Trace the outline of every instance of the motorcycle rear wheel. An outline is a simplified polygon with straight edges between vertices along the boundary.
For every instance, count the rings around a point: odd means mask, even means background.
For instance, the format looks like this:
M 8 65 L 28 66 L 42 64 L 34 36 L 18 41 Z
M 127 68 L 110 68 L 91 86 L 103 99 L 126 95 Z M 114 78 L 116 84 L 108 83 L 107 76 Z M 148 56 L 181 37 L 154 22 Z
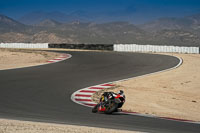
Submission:
M 117 110 L 118 106 L 116 103 L 115 103 L 113 102 L 106 108 L 105 113 L 107 114 L 111 114 L 116 111 L 114 110 Z

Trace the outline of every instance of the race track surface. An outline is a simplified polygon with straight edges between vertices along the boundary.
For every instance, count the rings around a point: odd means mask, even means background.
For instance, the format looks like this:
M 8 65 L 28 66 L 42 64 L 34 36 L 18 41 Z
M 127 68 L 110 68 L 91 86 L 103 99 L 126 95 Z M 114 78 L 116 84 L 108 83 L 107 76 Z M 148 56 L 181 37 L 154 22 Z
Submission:
M 17 119 L 61 123 L 80 125 L 109 128 L 132 130 L 152 132 L 174 132 L 178 133 L 191 132 L 200 132 L 200 125 L 188 123 L 166 120 L 161 119 L 119 114 L 112 115 L 96 114 L 91 113 L 91 109 L 77 104 L 71 101 L 71 94 L 77 90 L 82 88 L 107 82 L 119 80 L 162 70 L 172 67 L 178 64 L 179 60 L 174 57 L 162 55 L 143 54 L 135 53 L 102 52 L 66 52 L 72 55 L 72 58 L 58 63 L 41 66 L 26 68 L 0 71 L 0 117 L 3 118 Z

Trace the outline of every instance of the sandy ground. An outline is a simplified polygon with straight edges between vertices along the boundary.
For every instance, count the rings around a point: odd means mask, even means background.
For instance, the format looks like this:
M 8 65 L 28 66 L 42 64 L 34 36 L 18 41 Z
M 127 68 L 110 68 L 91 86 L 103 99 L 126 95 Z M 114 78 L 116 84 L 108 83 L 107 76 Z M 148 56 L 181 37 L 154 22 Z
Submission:
M 179 68 L 165 72 L 150 75 L 116 83 L 117 87 L 109 89 L 115 92 L 121 89 L 124 90 L 126 97 L 126 102 L 122 109 L 124 110 L 138 112 L 144 114 L 148 114 L 165 117 L 169 117 L 199 121 L 200 121 L 200 55 L 196 54 L 173 54 L 183 59 L 183 64 Z M 99 92 L 93 96 L 94 100 L 97 100 L 99 95 L 103 92 Z
M 104 51 L 105 52 L 107 51 L 105 50 L 94 50 L 80 49 L 72 49 L 58 48 L 49 48 L 45 49 L 40 49 L 42 50 L 55 51 L 86 51 L 84 52 L 92 51 L 95 52 L 93 51 L 98 52 Z M 38 49 L 34 49 L 32 50 L 36 50 Z
M 47 63 L 48 60 L 53 59 L 59 56 L 61 54 L 50 52 L 38 51 L 19 49 L 4 49 L 0 48 L 0 70 L 7 69 L 17 68 L 31 66 L 38 65 L 42 64 Z
M 102 128 L 98 128 L 82 126 L 69 125 L 59 124 L 51 124 L 36 122 L 30 122 L 24 121 L 12 120 L 0 119 L 0 133 L 138 133 L 133 131 L 120 130 L 106 129 Z

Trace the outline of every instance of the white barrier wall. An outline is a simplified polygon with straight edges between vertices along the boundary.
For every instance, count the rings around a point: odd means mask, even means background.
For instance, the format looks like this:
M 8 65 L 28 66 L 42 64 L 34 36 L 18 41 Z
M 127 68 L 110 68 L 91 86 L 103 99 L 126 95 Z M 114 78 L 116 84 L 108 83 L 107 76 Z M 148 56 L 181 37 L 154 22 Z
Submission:
M 48 48 L 48 43 L 0 43 L 0 48 Z
M 125 52 L 161 52 L 166 53 L 164 52 L 173 53 L 184 53 L 199 54 L 199 47 L 187 47 L 171 46 L 163 46 L 149 45 L 145 45 L 129 44 L 114 44 L 114 49 L 113 47 L 114 51 Z

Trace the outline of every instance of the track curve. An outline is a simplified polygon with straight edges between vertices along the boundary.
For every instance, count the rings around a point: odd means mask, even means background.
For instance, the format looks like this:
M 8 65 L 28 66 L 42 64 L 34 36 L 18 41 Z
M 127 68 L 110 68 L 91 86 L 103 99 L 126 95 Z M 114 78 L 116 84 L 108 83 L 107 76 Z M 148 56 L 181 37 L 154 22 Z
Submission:
M 144 131 L 151 132 L 200 132 L 200 128 L 198 124 L 193 124 L 153 118 L 148 118 L 140 116 L 118 115 L 112 115 L 92 114 L 90 108 L 83 107 L 74 103 L 70 100 L 71 94 L 78 89 L 97 84 L 119 80 L 162 70 L 175 66 L 179 61 L 177 58 L 169 56 L 148 54 L 130 53 L 106 52 L 66 52 L 73 56 L 73 57 L 65 61 L 44 66 L 39 66 L 21 69 L 0 71 L 0 117 L 4 118 L 21 119 L 37 121 L 42 121 L 71 124 L 93 126 L 109 128 Z

